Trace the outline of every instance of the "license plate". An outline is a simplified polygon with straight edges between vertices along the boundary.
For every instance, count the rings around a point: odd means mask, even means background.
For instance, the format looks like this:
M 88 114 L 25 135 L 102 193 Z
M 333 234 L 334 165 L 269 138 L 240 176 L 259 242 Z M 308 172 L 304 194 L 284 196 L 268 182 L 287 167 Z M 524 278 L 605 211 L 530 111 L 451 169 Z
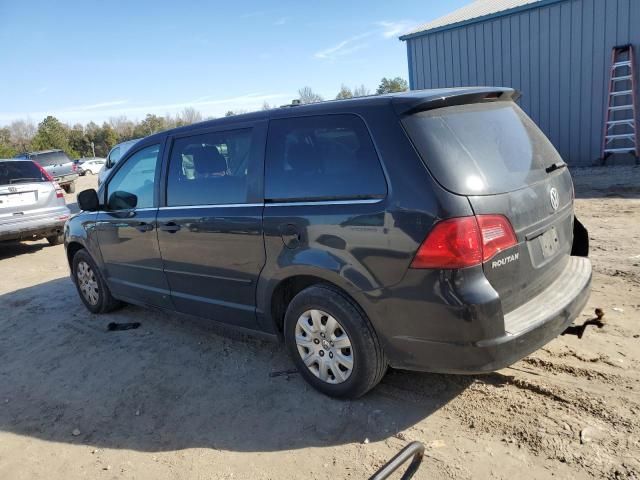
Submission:
M 13 207 L 18 206 L 29 205 L 35 203 L 36 199 L 35 192 L 31 191 L 29 192 L 24 192 L 4 195 L 0 195 L 0 207 Z
M 553 227 L 547 231 L 539 237 L 542 249 L 542 253 L 544 258 L 548 258 L 554 255 L 558 251 L 559 241 L 557 231 L 555 227 Z

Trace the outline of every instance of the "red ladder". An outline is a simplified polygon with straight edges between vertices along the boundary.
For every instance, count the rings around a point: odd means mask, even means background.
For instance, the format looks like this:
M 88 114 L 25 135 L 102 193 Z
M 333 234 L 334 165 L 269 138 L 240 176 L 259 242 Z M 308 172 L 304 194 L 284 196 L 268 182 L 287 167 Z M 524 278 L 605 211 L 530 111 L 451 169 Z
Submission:
M 601 157 L 603 164 L 610 155 L 621 153 L 634 154 L 637 162 L 640 156 L 638 130 L 637 104 L 636 99 L 635 59 L 633 46 L 629 44 L 612 48 L 610 76 L 607 99 Z

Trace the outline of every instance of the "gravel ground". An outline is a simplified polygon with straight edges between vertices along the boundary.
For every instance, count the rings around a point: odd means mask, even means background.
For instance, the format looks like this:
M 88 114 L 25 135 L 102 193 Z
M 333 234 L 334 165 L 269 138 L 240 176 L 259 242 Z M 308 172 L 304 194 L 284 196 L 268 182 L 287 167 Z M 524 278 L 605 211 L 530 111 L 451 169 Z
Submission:
M 640 478 L 640 167 L 576 170 L 577 213 L 590 232 L 594 279 L 592 297 L 576 324 L 592 318 L 595 307 L 605 309 L 604 328 L 589 327 L 584 337 L 562 336 L 512 367 L 485 376 L 454 376 L 391 371 L 372 393 L 357 401 L 335 401 L 314 392 L 295 374 L 270 377 L 269 373 L 293 368 L 282 347 L 214 326 L 204 321 L 130 307 L 106 316 L 95 316 L 85 311 L 70 280 L 62 246 L 51 247 L 44 241 L 0 246 L 0 442 L 0 479 L 163 478 L 227 479 L 234 478 L 366 478 L 410 440 L 421 440 L 427 447 L 425 462 L 415 478 L 523 478 L 593 478 Z M 143 323 L 138 330 L 108 332 L 106 327 L 110 321 Z M 80 179 L 78 190 L 95 185 L 95 176 Z

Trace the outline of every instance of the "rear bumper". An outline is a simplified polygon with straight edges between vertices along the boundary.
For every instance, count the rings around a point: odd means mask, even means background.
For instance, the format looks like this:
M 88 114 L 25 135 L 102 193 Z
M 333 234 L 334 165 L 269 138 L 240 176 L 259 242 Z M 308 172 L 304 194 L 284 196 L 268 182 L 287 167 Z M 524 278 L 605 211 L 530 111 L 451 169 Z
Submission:
M 12 224 L 8 225 L 0 226 L 0 241 L 5 241 L 26 240 L 42 238 L 50 236 L 62 234 L 64 230 L 64 226 L 66 221 L 70 215 L 69 209 L 65 207 L 63 211 L 57 212 L 55 216 Z M 61 219 L 59 217 L 67 217 Z
M 558 277 L 548 288 L 525 304 L 504 316 L 505 334 L 491 338 L 473 342 L 442 342 L 429 339 L 404 336 L 389 339 L 393 351 L 403 353 L 400 358 L 391 359 L 392 365 L 397 368 L 444 373 L 454 373 L 469 374 L 491 372 L 511 365 L 544 345 L 562 333 L 582 311 L 589 297 L 592 274 L 590 261 L 586 258 L 570 256 L 566 266 Z
M 54 179 L 57 183 L 61 185 L 65 185 L 71 183 L 76 180 L 80 176 L 76 173 L 65 175 L 59 176 L 55 176 Z

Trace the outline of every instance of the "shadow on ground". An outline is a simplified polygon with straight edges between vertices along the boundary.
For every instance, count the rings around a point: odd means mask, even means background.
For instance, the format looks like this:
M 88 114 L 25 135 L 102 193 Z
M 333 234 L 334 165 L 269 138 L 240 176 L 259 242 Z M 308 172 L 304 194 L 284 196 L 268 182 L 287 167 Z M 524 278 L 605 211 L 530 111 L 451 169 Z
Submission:
M 34 242 L 31 241 L 25 242 L 10 241 L 6 242 L 0 242 L 0 260 L 1 260 L 21 255 L 36 253 L 42 249 L 50 247 L 49 243 L 45 240 Z
M 391 371 L 375 391 L 356 401 L 336 401 L 316 393 L 297 374 L 269 377 L 271 372 L 294 368 L 280 345 L 229 332 L 204 321 L 129 307 L 105 316 L 90 315 L 83 307 L 70 280 L 66 277 L 0 296 L 0 327 L 4 333 L 0 337 L 0 430 L 51 441 L 144 451 L 165 451 L 196 447 L 204 447 L 238 451 L 274 451 L 384 439 L 424 419 L 455 397 L 473 382 L 473 378 Z M 111 322 L 141 321 L 142 327 L 135 330 L 108 332 L 106 326 Z

